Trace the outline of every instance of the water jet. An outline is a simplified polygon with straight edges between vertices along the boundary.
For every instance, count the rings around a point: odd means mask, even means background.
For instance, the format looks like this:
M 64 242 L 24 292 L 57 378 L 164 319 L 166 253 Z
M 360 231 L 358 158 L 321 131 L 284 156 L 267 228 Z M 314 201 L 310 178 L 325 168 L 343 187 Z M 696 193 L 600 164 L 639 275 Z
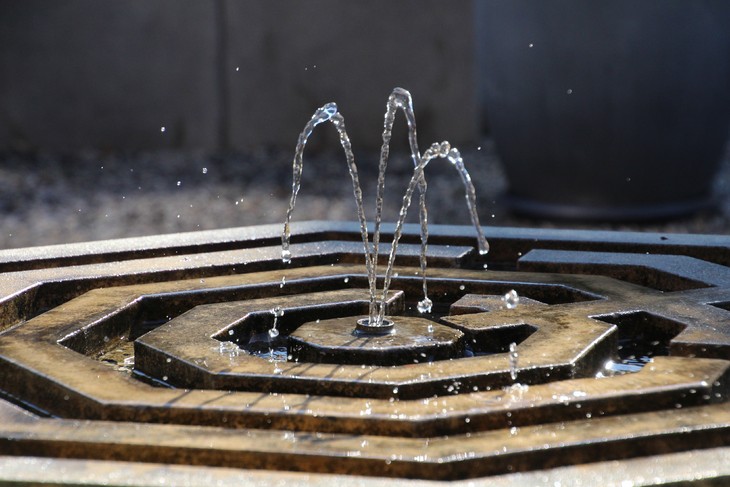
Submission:
M 394 332 L 396 328 L 394 321 L 385 319 L 385 301 L 391 281 L 395 258 L 402 230 L 415 188 L 419 191 L 419 213 L 421 233 L 420 269 L 422 278 L 423 299 L 418 302 L 417 308 L 420 313 L 431 312 L 432 300 L 428 297 L 426 252 L 428 237 L 428 220 L 426 202 L 427 184 L 424 171 L 429 162 L 437 158 L 447 159 L 457 170 L 464 186 L 468 210 L 477 235 L 478 250 L 481 255 L 487 255 L 489 246 L 483 234 L 476 208 L 476 197 L 474 188 L 459 151 L 447 142 L 433 143 L 422 155 L 418 148 L 416 122 L 411 95 L 406 89 L 395 88 L 389 97 L 386 108 L 378 177 L 374 230 L 371 244 L 369 238 L 361 188 L 358 172 L 344 120 L 335 103 L 327 103 L 316 111 L 299 136 L 294 157 L 292 191 L 282 234 L 282 260 L 285 264 L 291 262 L 290 237 L 290 224 L 300 186 L 303 167 L 303 153 L 308 139 L 317 125 L 329 121 L 336 127 L 350 173 L 364 250 L 370 293 L 369 317 L 357 320 L 354 332 L 361 334 L 381 335 Z M 388 163 L 393 124 L 398 110 L 402 110 L 406 118 L 411 156 L 414 166 L 413 174 L 406 190 L 396 226 L 385 272 L 382 294 L 378 300 L 376 287 L 386 171 Z

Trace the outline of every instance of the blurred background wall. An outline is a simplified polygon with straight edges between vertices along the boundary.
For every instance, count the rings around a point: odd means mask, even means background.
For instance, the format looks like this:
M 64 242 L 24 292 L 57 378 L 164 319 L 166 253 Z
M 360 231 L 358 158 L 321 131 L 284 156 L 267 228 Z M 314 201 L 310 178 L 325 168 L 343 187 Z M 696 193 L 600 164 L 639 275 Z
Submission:
M 478 109 L 475 99 L 474 35 L 471 0 L 379 0 L 352 2 L 329 0 L 294 1 L 178 0 L 117 1 L 113 0 L 0 0 L 0 150 L 76 151 L 90 148 L 108 150 L 200 149 L 209 151 L 249 149 L 256 146 L 289 148 L 315 108 L 335 100 L 345 116 L 354 145 L 369 148 L 379 147 L 385 101 L 393 86 L 408 88 L 414 96 L 420 135 L 424 142 L 447 139 L 456 143 L 473 142 L 479 137 Z
M 460 148 L 477 189 L 480 217 L 485 224 L 515 226 L 597 224 L 623 229 L 626 222 L 687 218 L 671 231 L 730 232 L 730 150 L 724 150 L 730 123 L 730 5 L 727 0 L 614 0 L 597 5 L 575 0 L 0 0 L 0 248 L 278 222 L 284 217 L 291 189 L 291 159 L 298 135 L 316 108 L 334 100 L 344 115 L 357 158 L 367 200 L 374 191 L 385 104 L 391 89 L 400 85 L 413 93 L 421 151 L 434 141 L 448 140 Z M 303 195 L 297 202 L 300 219 L 354 219 L 354 204 L 335 129 L 318 129 L 308 143 Z M 470 224 L 461 188 L 448 164 L 429 165 L 430 223 Z M 388 183 L 389 220 L 397 216 L 411 166 L 403 117 L 397 117 Z

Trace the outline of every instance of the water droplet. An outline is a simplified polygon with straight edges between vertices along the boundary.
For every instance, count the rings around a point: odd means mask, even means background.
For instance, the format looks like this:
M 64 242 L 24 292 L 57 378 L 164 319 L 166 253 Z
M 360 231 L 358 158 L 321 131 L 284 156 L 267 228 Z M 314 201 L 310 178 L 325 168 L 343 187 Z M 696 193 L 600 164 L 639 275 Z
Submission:
M 320 109 L 323 113 L 322 114 L 327 118 L 325 119 L 329 119 L 332 117 L 336 114 L 337 114 L 338 108 L 336 103 L 327 103 Z
M 465 284 L 464 286 L 463 284 L 459 286 L 459 290 L 464 291 L 465 289 Z
M 534 47 L 534 44 L 533 43 L 529 43 L 528 47 L 530 48 Z
M 275 328 L 271 328 L 268 332 L 268 333 L 271 338 L 275 338 L 279 336 L 279 331 Z
M 202 174 L 207 174 L 208 170 L 208 168 L 207 167 L 203 167 L 202 170 Z
M 167 363 L 171 363 L 172 359 L 168 357 L 166 360 Z
M 168 379 L 168 375 L 167 377 L 166 375 L 162 377 L 163 382 L 164 381 L 167 381 Z
M 160 129 L 160 130 L 163 134 L 166 130 L 166 129 L 163 125 Z
M 517 344 L 513 342 L 509 347 L 509 354 L 510 376 L 514 382 L 517 378 L 517 370 L 519 355 L 517 349 Z
M 181 182 L 179 179 L 176 184 L 176 186 L 180 187 L 181 186 Z
M 502 298 L 502 299 L 507 309 L 513 309 L 517 307 L 519 303 L 519 296 L 517 292 L 513 289 L 506 293 Z
M 345 282 L 343 283 L 349 283 L 349 277 L 345 277 L 343 281 Z
M 282 276 L 282 279 L 280 284 L 280 288 L 283 288 L 286 284 L 286 280 L 285 276 Z
M 566 91 L 566 95 L 567 94 L 569 95 L 573 93 L 573 90 L 571 89 L 567 89 Z
M 399 390 L 398 387 L 394 387 L 393 389 L 393 393 L 396 394 L 397 394 Z
M 277 306 L 270 311 L 275 317 L 280 317 L 284 315 L 284 311 L 282 310 L 280 306 Z
M 432 302 L 428 297 L 424 297 L 424 299 L 418 302 L 417 307 L 418 311 L 421 313 L 429 313 L 431 312 L 433 303 Z
M 291 263 L 291 254 L 290 250 L 286 249 L 285 249 L 281 251 L 282 263 L 287 264 Z
M 235 70 L 236 71 L 238 72 L 240 69 L 240 67 L 236 67 Z

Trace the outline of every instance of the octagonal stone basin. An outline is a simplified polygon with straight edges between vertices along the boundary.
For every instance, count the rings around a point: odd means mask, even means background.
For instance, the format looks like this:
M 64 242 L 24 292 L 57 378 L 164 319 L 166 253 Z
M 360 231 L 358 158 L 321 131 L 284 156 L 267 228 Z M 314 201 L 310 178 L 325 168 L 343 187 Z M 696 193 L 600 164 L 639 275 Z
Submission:
M 408 228 L 388 303 L 388 314 L 401 328 L 379 340 L 352 335 L 352 324 L 368 310 L 367 283 L 354 225 L 313 222 L 294 226 L 291 266 L 282 266 L 276 226 L 0 252 L 0 371 L 0 479 L 9 479 L 41 454 L 49 465 L 33 474 L 38 482 L 53 482 L 62 469 L 94 475 L 114 465 L 132 475 L 156 464 L 171 477 L 182 465 L 215 479 L 233 472 L 248 472 L 253 478 L 296 482 L 300 471 L 322 481 L 350 485 L 382 481 L 382 477 L 428 480 L 470 479 L 483 485 L 564 475 L 585 480 L 612 473 L 595 462 L 620 460 L 628 477 L 636 480 L 661 465 L 668 477 L 697 479 L 699 474 L 674 460 L 691 456 L 693 465 L 718 465 L 716 459 L 728 453 L 730 414 L 727 406 L 730 357 L 730 238 L 489 228 L 493 250 L 487 262 L 469 245 L 472 228 L 436 227 L 431 231 L 429 283 L 435 310 L 424 316 L 415 310 L 419 295 L 417 228 Z M 256 340 L 271 327 L 274 307 L 281 307 L 280 341 L 262 345 Z M 505 308 L 499 297 L 513 288 L 521 297 L 515 309 Z M 510 363 L 509 344 L 517 343 L 518 361 Z M 722 465 L 704 477 L 727 476 Z M 267 352 L 282 344 L 283 355 Z M 423 340 L 435 348 L 420 349 Z

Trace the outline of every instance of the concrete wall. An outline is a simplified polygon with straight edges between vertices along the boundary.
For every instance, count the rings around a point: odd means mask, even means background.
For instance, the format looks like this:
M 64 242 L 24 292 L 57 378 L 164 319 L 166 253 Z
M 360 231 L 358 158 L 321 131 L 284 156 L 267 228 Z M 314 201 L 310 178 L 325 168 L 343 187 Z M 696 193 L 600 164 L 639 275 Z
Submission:
M 458 143 L 473 142 L 478 135 L 471 0 L 378 0 L 350 2 L 335 0 L 294 1 L 174 0 L 124 1 L 108 0 L 0 0 L 0 150 L 11 148 L 71 151 L 87 148 L 122 150 L 170 148 L 217 150 L 269 146 L 294 147 L 297 135 L 316 107 L 335 100 L 345 116 L 355 146 L 379 147 L 385 101 L 392 87 L 403 86 L 414 94 L 421 144 L 445 138 Z M 330 133 L 314 143 L 335 137 Z

